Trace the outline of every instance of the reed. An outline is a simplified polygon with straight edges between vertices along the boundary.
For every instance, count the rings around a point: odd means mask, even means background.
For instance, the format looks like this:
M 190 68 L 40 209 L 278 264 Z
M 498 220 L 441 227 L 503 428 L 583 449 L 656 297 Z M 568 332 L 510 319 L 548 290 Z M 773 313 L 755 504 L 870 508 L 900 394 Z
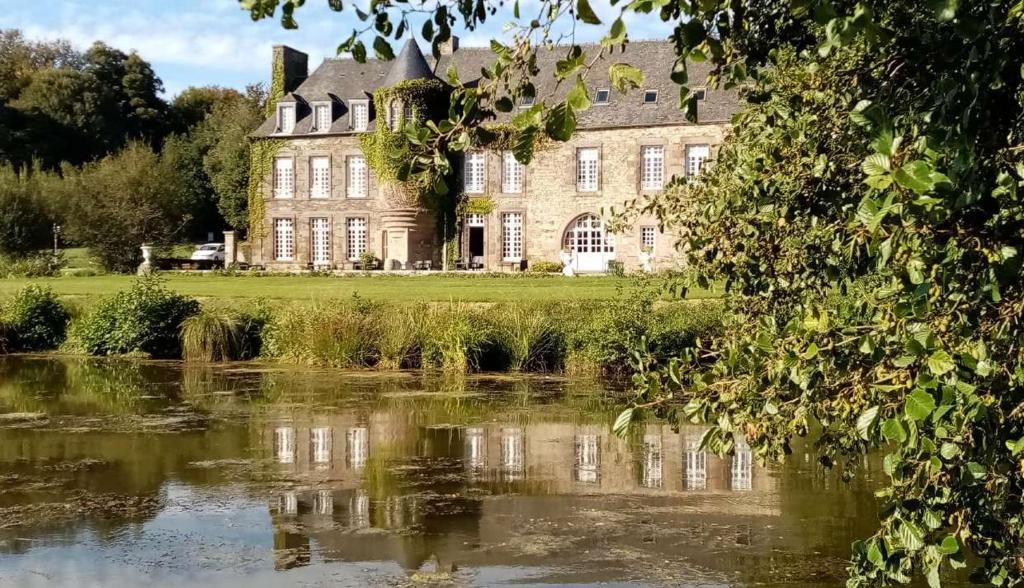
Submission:
M 375 344 L 376 348 L 376 368 L 383 370 L 394 370 L 418 367 L 420 363 L 419 331 L 416 317 L 426 310 L 421 307 L 397 306 L 382 306 L 375 309 L 372 320 L 376 330 Z
M 206 363 L 238 359 L 241 346 L 242 322 L 231 312 L 221 309 L 204 308 L 200 312 L 185 319 L 181 325 L 181 339 L 183 360 Z
M 496 345 L 491 355 L 503 363 L 503 368 L 512 371 L 544 371 L 558 369 L 563 364 L 565 352 L 564 337 L 556 326 L 550 309 L 537 305 L 506 304 L 493 309 L 490 317 L 491 329 Z
M 451 302 L 447 305 L 434 306 L 421 315 L 422 319 L 419 325 L 419 344 L 422 351 L 421 366 L 451 372 L 464 373 L 478 368 L 481 354 L 491 339 L 490 329 L 478 310 L 467 304 Z

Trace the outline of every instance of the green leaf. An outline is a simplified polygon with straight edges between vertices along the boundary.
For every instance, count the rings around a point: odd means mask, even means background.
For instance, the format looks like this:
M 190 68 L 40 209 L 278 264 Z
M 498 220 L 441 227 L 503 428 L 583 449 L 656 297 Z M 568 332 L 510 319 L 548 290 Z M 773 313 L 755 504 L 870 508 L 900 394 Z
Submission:
M 627 430 L 633 418 L 634 410 L 631 406 L 621 412 L 616 419 L 613 425 L 613 433 L 618 436 L 622 436 Z
M 909 521 L 903 521 L 898 527 L 897 534 L 904 547 L 909 551 L 916 551 L 920 549 L 924 546 L 924 534 L 920 528 L 914 523 Z
M 601 45 L 606 48 L 612 47 L 618 45 L 622 45 L 626 40 L 626 27 L 621 17 L 615 20 L 610 28 L 609 32 L 601 41 Z
M 936 19 L 943 21 L 948 21 L 954 19 L 959 5 L 959 0 L 928 0 L 928 5 L 933 11 Z
M 916 160 L 907 163 L 893 173 L 893 177 L 897 184 L 918 194 L 924 194 L 932 190 L 936 183 L 933 179 L 932 175 L 933 171 L 932 167 L 924 161 Z
M 947 535 L 940 544 L 939 549 L 943 555 L 951 555 L 957 553 L 960 549 L 958 541 L 954 535 Z
M 351 52 L 353 59 L 358 63 L 365 63 L 366 61 L 367 54 L 365 46 L 362 41 L 357 41 L 352 45 Z
M 548 113 L 548 116 L 545 122 L 545 130 L 549 136 L 559 141 L 567 141 L 571 139 L 576 129 L 576 118 L 572 108 L 568 107 L 564 102 L 552 107 Z
M 819 349 L 815 343 L 811 343 L 806 350 L 802 355 L 802 359 L 809 360 L 814 358 L 817 356 Z
M 612 86 L 619 92 L 624 94 L 631 89 L 641 87 L 645 81 L 645 76 L 643 72 L 637 68 L 631 65 L 623 63 L 614 63 L 609 68 L 609 79 Z
M 1008 450 L 1010 450 L 1012 455 L 1016 456 L 1021 453 L 1022 450 L 1024 450 L 1024 436 L 1019 439 L 1015 440 L 1007 440 L 1005 443 Z
M 940 451 L 940 455 L 944 458 L 942 459 L 950 460 L 954 458 L 960 454 L 960 450 L 958 446 L 953 443 L 947 442 L 942 445 Z
M 873 426 L 878 416 L 879 410 L 879 406 L 872 406 L 865 410 L 860 416 L 857 421 L 856 426 L 857 431 L 864 440 L 868 440 L 871 427 Z
M 577 0 L 576 9 L 576 15 L 578 19 L 587 24 L 596 25 L 601 24 L 601 21 L 591 7 L 588 0 Z
M 943 375 L 951 371 L 955 368 L 955 363 L 950 355 L 945 351 L 940 349 L 934 352 L 928 359 L 927 364 L 931 372 L 937 376 Z
M 885 569 L 885 559 L 877 541 L 873 541 L 867 551 L 867 558 L 869 562 L 873 564 L 877 569 Z
M 907 434 L 902 422 L 894 418 L 890 418 L 884 422 L 881 428 L 881 432 L 884 437 L 891 442 L 902 443 L 906 440 Z
M 393 60 L 395 56 L 391 47 L 387 40 L 384 37 L 377 35 L 373 43 L 373 47 L 375 54 L 378 59 L 386 61 Z
M 922 390 L 918 389 L 906 397 L 904 408 L 905 412 L 908 417 L 916 421 L 921 421 L 928 417 L 931 412 L 935 409 L 936 404 L 934 399 L 931 394 Z
M 883 175 L 888 175 L 891 170 L 891 161 L 889 156 L 879 153 L 875 153 L 865 158 L 861 166 L 864 173 L 870 176 Z
M 587 89 L 582 77 L 578 76 L 574 86 L 567 95 L 566 102 L 572 109 L 578 112 L 586 110 L 590 108 L 591 104 Z
M 525 165 L 530 163 L 534 154 L 535 138 L 539 128 L 535 126 L 530 126 L 520 129 L 515 135 L 515 139 L 512 146 L 512 150 L 516 160 Z

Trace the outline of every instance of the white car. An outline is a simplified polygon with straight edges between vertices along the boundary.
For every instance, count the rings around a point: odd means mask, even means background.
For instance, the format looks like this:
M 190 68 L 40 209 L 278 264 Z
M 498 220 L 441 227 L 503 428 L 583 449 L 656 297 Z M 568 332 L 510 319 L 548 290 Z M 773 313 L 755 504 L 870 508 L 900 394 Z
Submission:
M 190 259 L 194 261 L 225 261 L 225 245 L 222 243 L 208 243 L 197 247 L 193 252 Z

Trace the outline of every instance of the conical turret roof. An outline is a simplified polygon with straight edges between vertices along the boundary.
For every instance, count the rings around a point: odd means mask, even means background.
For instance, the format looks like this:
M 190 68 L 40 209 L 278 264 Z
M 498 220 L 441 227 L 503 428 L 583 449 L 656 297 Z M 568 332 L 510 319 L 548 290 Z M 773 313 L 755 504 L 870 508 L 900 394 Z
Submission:
M 399 54 L 393 62 L 391 67 L 381 86 L 389 87 L 403 81 L 417 79 L 430 79 L 435 77 L 433 72 L 416 43 L 413 39 L 409 39 Z

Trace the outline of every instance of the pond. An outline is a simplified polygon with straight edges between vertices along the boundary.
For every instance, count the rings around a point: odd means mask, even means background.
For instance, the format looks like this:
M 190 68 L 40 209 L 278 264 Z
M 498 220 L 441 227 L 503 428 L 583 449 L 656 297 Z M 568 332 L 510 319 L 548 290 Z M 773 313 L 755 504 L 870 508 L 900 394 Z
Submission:
M 444 583 L 459 585 L 636 583 L 694 586 L 834 586 L 842 584 L 851 541 L 874 531 L 877 510 L 872 491 L 882 474 L 880 464 L 867 460 L 862 475 L 847 485 L 800 446 L 786 466 L 761 469 L 742 444 L 734 457 L 720 458 L 699 451 L 700 427 L 647 423 L 621 439 L 610 433 L 620 400 L 596 383 L 554 378 L 473 377 L 456 379 L 412 373 L 386 375 L 242 365 L 204 367 L 173 363 L 0 356 L 0 586 L 349 586 Z

